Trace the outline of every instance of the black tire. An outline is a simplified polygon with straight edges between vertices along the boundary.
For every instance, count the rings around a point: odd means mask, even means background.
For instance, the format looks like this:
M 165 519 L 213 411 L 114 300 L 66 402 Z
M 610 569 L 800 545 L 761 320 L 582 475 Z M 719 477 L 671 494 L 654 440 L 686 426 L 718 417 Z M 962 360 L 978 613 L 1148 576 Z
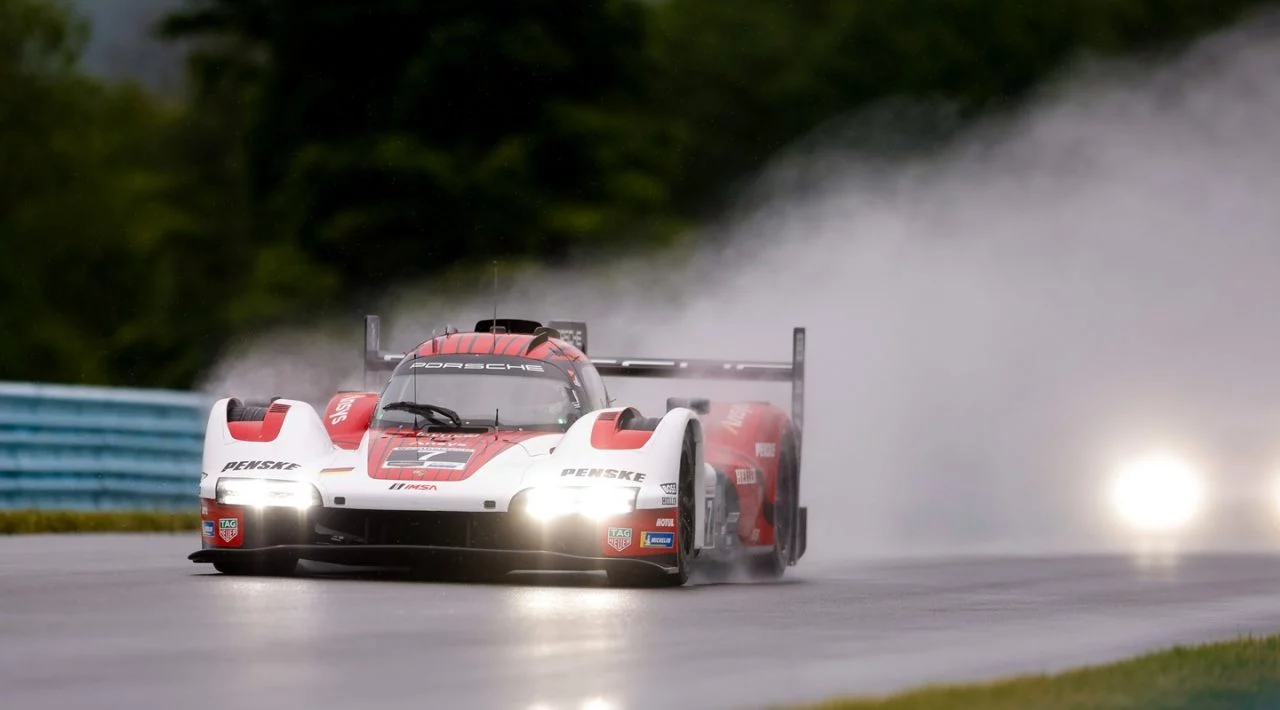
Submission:
M 798 481 L 794 438 L 788 433 L 783 440 L 779 460 L 775 496 L 772 508 L 772 522 L 775 532 L 773 549 L 769 554 L 752 557 L 749 568 L 752 578 L 759 580 L 775 580 L 781 578 L 789 565 L 792 552 L 793 535 L 798 517 Z
M 246 422 L 261 421 L 265 420 L 268 408 L 267 406 L 256 406 L 250 405 L 233 398 L 228 402 L 227 411 L 227 421 L 230 422 L 242 421 Z
M 214 568 L 222 574 L 234 576 L 278 576 L 283 577 L 292 576 L 296 573 L 298 560 L 290 557 L 265 559 L 223 560 L 212 563 Z
M 686 584 L 691 574 L 696 520 L 696 507 L 695 444 L 692 430 L 686 430 L 682 448 L 678 481 L 678 505 L 676 565 L 677 571 L 673 573 L 640 567 L 619 568 L 608 572 L 610 584 L 616 586 L 653 587 L 674 587 Z

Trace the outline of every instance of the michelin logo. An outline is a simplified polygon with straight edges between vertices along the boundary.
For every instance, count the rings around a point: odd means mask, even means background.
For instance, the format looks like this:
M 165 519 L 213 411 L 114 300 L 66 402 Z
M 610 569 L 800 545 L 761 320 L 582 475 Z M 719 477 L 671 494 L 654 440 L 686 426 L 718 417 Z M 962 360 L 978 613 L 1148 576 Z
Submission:
M 674 545 L 674 533 L 668 532 L 652 532 L 646 531 L 642 533 L 641 548 L 672 548 Z

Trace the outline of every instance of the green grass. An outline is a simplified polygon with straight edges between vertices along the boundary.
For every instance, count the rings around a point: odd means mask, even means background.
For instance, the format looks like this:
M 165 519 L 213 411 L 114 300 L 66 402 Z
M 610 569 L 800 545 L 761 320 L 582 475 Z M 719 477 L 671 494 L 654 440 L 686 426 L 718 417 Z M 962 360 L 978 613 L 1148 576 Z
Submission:
M 130 532 L 169 532 L 198 530 L 200 522 L 198 513 L 87 511 L 16 510 L 12 511 L 0 511 L 0 534 L 45 533 Z
M 1280 709 L 1280 635 L 1189 647 L 1179 647 L 1115 664 L 1085 668 L 1056 675 L 1025 676 L 986 684 L 929 687 L 885 698 L 836 700 L 804 707 L 808 710 L 1263 710 Z

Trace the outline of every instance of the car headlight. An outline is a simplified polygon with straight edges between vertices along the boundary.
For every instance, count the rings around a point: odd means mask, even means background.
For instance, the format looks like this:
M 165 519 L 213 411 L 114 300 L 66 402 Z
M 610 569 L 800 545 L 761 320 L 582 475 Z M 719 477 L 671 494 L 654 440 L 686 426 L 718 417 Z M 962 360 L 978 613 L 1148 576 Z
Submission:
M 536 519 L 548 520 L 571 515 L 580 515 L 597 520 L 634 511 L 639 489 L 632 487 L 600 486 L 581 487 L 546 487 L 529 489 L 525 494 L 525 509 L 527 514 Z
M 304 482 L 272 479 L 234 478 L 223 477 L 219 479 L 216 485 L 216 499 L 219 504 L 258 507 L 289 507 L 301 509 L 309 508 L 319 503 L 319 493 L 312 485 Z
M 1200 473 L 1188 462 L 1172 456 L 1156 455 L 1131 461 L 1121 468 L 1113 482 L 1111 490 L 1111 501 L 1120 517 L 1135 529 L 1151 532 L 1162 532 L 1182 527 L 1191 521 L 1201 509 L 1204 496 L 1204 483 Z

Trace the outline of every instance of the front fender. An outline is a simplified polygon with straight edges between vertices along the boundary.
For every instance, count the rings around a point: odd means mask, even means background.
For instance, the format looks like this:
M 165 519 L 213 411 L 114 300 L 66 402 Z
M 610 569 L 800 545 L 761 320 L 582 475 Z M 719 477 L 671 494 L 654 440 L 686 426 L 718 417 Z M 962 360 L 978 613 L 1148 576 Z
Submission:
M 224 398 L 216 402 L 211 408 L 207 424 L 202 461 L 202 471 L 210 476 L 205 480 L 212 486 L 215 478 L 224 472 L 252 476 L 294 478 L 296 474 L 290 472 L 309 468 L 334 454 L 335 448 L 321 419 L 313 407 L 306 402 L 284 399 L 276 400 L 273 405 L 278 411 L 286 407 L 282 420 L 269 426 L 272 431 L 261 440 L 238 439 L 232 433 L 227 420 L 227 408 L 231 398 Z
M 701 424 L 695 411 L 685 408 L 675 408 L 665 413 L 651 430 L 617 426 L 619 421 L 630 408 L 613 408 L 591 412 L 574 423 L 548 458 L 530 469 L 526 482 L 538 485 L 580 485 L 597 483 L 603 485 L 637 485 L 640 489 L 636 508 L 670 508 L 676 505 L 676 495 L 671 484 L 678 484 L 680 459 L 686 431 L 691 431 L 694 445 L 694 484 L 695 548 L 702 548 L 706 542 L 707 478 Z M 670 491 L 662 489 L 665 483 Z

